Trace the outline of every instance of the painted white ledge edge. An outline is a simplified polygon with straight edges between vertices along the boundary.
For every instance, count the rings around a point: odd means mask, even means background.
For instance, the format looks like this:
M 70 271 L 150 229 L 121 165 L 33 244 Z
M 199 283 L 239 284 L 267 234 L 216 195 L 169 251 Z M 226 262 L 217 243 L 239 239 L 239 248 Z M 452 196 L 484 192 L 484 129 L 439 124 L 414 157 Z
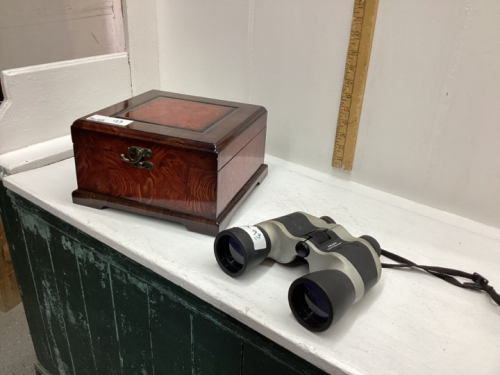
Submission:
M 307 266 L 287 267 L 268 261 L 238 280 L 230 278 L 218 268 L 213 255 L 213 238 L 188 231 L 180 225 L 110 209 L 98 210 L 71 204 L 71 191 L 76 188 L 74 160 L 70 159 L 48 166 L 5 177 L 4 183 L 6 187 L 211 304 L 301 357 L 332 374 L 470 374 L 479 370 L 484 374 L 498 374 L 498 351 L 494 348 L 500 348 L 500 310 L 485 293 L 476 293 L 460 289 L 419 272 L 384 270 L 380 282 L 333 327 L 321 334 L 314 334 L 301 327 L 294 319 L 288 307 L 287 292 L 292 281 L 307 272 Z M 270 166 L 269 176 L 249 197 L 235 214 L 230 226 L 251 224 L 299 210 L 319 216 L 329 215 L 355 235 L 369 234 L 376 238 L 384 247 L 421 264 L 439 265 L 480 273 L 489 278 L 493 286 L 500 287 L 500 230 L 424 206 L 350 182 L 340 181 L 331 176 L 267 156 L 266 161 Z
M 60 161 L 68 158 L 73 157 L 73 145 L 70 134 L 68 135 L 40 143 L 7 153 L 0 156 L 0 180 L 9 175 L 27 171 Z
M 70 134 L 70 126 L 76 119 L 131 97 L 132 93 L 128 53 L 119 53 L 71 60 L 7 70 L 0 72 L 5 99 L 0 106 L 0 155 L 5 154 Z

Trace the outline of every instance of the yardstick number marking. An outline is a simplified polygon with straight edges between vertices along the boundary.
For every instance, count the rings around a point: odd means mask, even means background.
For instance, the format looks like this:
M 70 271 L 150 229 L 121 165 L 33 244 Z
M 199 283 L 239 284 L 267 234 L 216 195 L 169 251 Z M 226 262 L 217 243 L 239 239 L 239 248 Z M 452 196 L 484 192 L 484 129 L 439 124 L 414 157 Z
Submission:
M 332 167 L 341 168 L 348 171 L 352 170 L 352 165 L 362 104 L 374 29 L 378 4 L 378 0 L 355 0 L 344 77 L 335 139 L 334 150 L 332 161 Z

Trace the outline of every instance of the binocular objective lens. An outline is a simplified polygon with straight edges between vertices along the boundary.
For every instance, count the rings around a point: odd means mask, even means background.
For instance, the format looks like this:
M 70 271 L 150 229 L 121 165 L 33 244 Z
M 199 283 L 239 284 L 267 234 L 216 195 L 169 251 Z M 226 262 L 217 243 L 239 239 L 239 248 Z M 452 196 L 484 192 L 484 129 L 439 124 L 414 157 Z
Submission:
M 234 238 L 230 237 L 229 238 L 228 245 L 230 254 L 234 261 L 242 265 L 244 264 L 244 255 L 240 245 L 238 243 Z
M 322 331 L 330 326 L 332 318 L 332 308 L 328 297 L 322 289 L 317 285 L 303 279 L 300 279 L 292 284 L 289 296 L 290 307 L 294 315 L 303 326 L 312 331 Z
M 324 296 L 323 296 L 321 291 L 316 287 L 311 284 L 305 283 L 304 286 L 304 297 L 308 308 L 315 314 L 322 318 L 328 318 L 329 314 L 329 310 L 328 303 Z
M 345 314 L 355 301 L 356 293 L 354 285 L 349 276 L 342 271 L 337 269 L 327 269 L 308 274 L 294 281 L 290 287 L 289 292 L 289 304 L 292 311 L 297 320 L 306 328 L 315 332 L 320 332 L 325 330 L 331 325 L 336 323 Z

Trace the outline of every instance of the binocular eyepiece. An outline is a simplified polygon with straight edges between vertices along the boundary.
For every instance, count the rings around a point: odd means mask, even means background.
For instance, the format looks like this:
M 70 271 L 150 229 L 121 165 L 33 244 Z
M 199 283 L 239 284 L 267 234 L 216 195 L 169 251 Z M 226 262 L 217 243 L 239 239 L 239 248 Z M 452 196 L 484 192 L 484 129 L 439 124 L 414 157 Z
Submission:
M 288 298 L 291 311 L 300 324 L 311 331 L 318 332 L 326 330 L 329 326 L 336 323 L 355 302 L 359 301 L 366 292 L 379 280 L 381 272 L 380 256 L 381 250 L 377 241 L 369 236 L 353 237 L 341 226 L 328 217 L 319 218 L 305 213 L 298 212 L 260 223 L 254 226 L 236 227 L 221 232 L 215 239 L 214 248 L 216 260 L 224 272 L 230 276 L 237 277 L 259 265 L 266 258 L 271 258 L 280 263 L 290 263 L 297 257 L 304 258 L 309 264 L 310 273 L 303 276 L 293 282 L 289 289 Z

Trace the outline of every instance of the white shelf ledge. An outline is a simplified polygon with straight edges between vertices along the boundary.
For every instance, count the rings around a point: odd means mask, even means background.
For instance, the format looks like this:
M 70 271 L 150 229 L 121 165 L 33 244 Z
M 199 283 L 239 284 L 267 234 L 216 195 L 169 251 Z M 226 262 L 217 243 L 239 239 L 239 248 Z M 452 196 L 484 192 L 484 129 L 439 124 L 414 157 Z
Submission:
M 73 144 L 70 135 L 65 136 L 50 140 L 7 153 L 0 156 L 0 180 L 2 180 L 5 176 L 26 171 L 37 168 L 73 157 Z
M 240 279 L 231 279 L 220 270 L 214 258 L 212 237 L 190 232 L 180 225 L 110 209 L 97 210 L 72 204 L 71 193 L 76 187 L 74 160 L 69 159 L 48 166 L 8 176 L 4 180 L 5 186 L 211 304 L 303 358 L 332 374 L 469 374 L 479 372 L 483 374 L 499 374 L 498 349 L 500 345 L 500 310 L 486 294 L 459 289 L 440 280 L 417 271 L 383 270 L 380 282 L 334 326 L 324 333 L 314 334 L 301 327 L 295 320 L 288 307 L 287 294 L 290 283 L 307 272 L 307 266 L 289 267 L 267 261 Z M 422 264 L 437 265 L 480 273 L 489 278 L 491 284 L 500 290 L 500 230 L 408 201 L 353 183 L 337 180 L 330 176 L 268 156 L 269 175 L 238 210 L 230 226 L 251 224 L 296 211 L 305 211 L 317 216 L 328 215 L 344 226 L 355 236 L 369 234 L 378 240 L 382 247 Z

